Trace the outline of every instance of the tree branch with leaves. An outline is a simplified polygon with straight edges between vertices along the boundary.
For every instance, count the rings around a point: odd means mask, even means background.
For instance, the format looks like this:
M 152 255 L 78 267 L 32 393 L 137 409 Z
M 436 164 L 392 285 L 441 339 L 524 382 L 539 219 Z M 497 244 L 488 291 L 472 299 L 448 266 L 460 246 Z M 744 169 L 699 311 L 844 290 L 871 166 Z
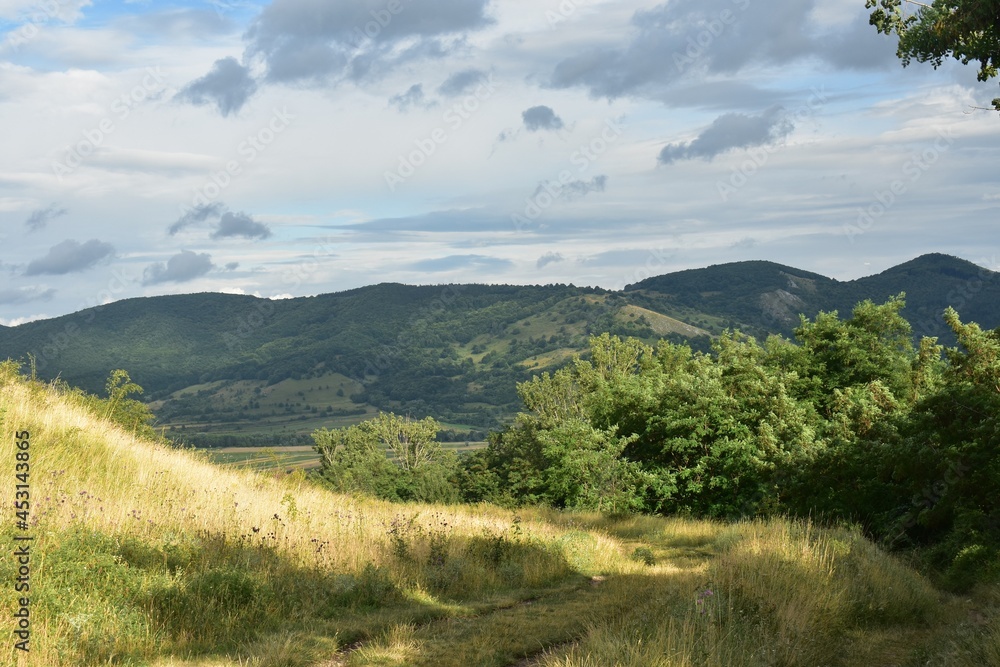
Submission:
M 866 8 L 871 9 L 870 22 L 880 33 L 899 35 L 897 54 L 905 68 L 914 60 L 918 62 L 930 62 L 934 68 L 940 67 L 945 58 L 953 58 L 965 64 L 979 63 L 977 78 L 984 82 L 998 76 L 1000 63 L 1000 0 L 934 0 L 930 5 L 910 0 L 866 0 Z M 995 109 L 1000 111 L 1000 96 L 991 101 Z M 905 7 L 917 5 L 916 12 L 908 13 Z

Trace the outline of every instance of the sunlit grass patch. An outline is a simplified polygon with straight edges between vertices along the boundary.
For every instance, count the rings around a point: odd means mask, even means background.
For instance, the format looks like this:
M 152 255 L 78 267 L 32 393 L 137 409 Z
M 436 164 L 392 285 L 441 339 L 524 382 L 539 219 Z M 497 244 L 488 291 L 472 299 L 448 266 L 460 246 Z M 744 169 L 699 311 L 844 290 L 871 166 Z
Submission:
M 416 627 L 410 624 L 393 625 L 373 641 L 353 652 L 347 662 L 349 666 L 366 665 L 403 666 L 411 663 L 419 648 L 419 643 L 415 637 Z
M 198 454 L 138 440 L 40 384 L 10 377 L 0 384 L 0 454 L 11 459 L 15 430 L 31 431 L 33 645 L 28 667 L 73 667 L 114 664 L 165 667 L 333 667 L 373 665 L 426 665 L 436 667 L 525 664 L 571 667 L 590 665 L 722 666 L 931 664 L 967 667 L 1000 663 L 1000 592 L 983 586 L 960 599 L 937 591 L 927 579 L 850 528 L 827 528 L 780 518 L 732 523 L 646 516 L 611 516 L 536 508 L 514 512 L 489 505 L 447 506 L 389 503 L 358 496 L 337 495 L 309 483 L 302 474 L 268 474 L 215 467 Z M 2 558 L 0 579 L 11 582 L 15 575 L 13 559 Z M 1 596 L 0 615 L 14 613 L 12 596 Z M 0 649 L 4 664 L 18 664 L 12 646 Z M 0 539 L 12 543 L 12 526 L 2 525 Z
M 12 461 L 15 430 L 31 432 L 32 531 L 38 536 L 32 594 L 37 602 L 32 663 L 53 667 L 164 659 L 196 660 L 224 654 L 280 665 L 278 645 L 301 628 L 319 623 L 332 638 L 340 627 L 357 627 L 352 620 L 375 610 L 399 609 L 402 620 L 448 616 L 450 600 L 481 600 L 507 592 L 550 585 L 574 575 L 560 539 L 564 531 L 535 518 L 520 519 L 499 508 L 400 506 L 365 498 L 336 495 L 308 483 L 302 475 L 268 474 L 218 468 L 194 453 L 140 441 L 41 384 L 19 380 L 10 374 L 0 389 L 4 455 Z M 14 613 L 10 596 L 0 601 L 0 613 Z M 9 581 L 11 561 L 3 559 L 0 572 Z M 427 590 L 440 605 L 413 594 Z M 405 535 L 393 528 L 403 522 L 409 527 Z M 10 527 L 2 535 L 10 542 Z

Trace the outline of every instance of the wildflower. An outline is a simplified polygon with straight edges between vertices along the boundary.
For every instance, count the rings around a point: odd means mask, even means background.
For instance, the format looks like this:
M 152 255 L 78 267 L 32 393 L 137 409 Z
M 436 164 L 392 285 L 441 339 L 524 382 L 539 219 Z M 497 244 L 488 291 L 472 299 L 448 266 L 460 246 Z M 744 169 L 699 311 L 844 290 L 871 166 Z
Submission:
M 706 589 L 698 593 L 696 600 L 696 607 L 698 610 L 699 614 L 705 614 L 707 605 L 706 601 L 712 597 L 715 593 L 710 589 Z

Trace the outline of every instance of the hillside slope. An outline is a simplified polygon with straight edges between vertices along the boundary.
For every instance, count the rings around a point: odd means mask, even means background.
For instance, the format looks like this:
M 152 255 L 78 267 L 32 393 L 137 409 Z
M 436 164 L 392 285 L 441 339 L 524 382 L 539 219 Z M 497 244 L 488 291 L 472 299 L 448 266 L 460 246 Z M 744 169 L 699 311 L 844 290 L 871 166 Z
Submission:
M 651 339 L 659 335 L 637 316 L 621 312 L 626 302 L 604 291 L 562 285 L 529 287 L 466 285 L 424 287 L 384 284 L 336 294 L 276 301 L 244 296 L 201 294 L 125 300 L 60 318 L 26 324 L 0 333 L 0 358 L 24 359 L 33 354 L 38 375 L 50 379 L 57 376 L 91 391 L 100 391 L 111 368 L 125 368 L 153 401 L 161 420 L 200 432 L 261 433 L 306 433 L 333 420 L 356 421 L 375 409 L 396 409 L 420 416 L 431 415 L 462 427 L 491 428 L 517 408 L 515 384 L 586 349 L 588 335 L 605 331 Z M 691 329 L 703 348 L 708 347 L 705 332 Z
M 0 598 L 0 614 L 7 620 L 24 617 L 30 652 L 20 652 L 8 631 L 0 652 L 2 664 L 29 667 L 86 667 L 111 664 L 163 667 L 502 666 L 582 667 L 605 664 L 752 667 L 779 664 L 927 664 L 964 666 L 993 664 L 1000 651 L 997 597 L 986 591 L 968 602 L 938 593 L 923 579 L 849 529 L 826 530 L 781 520 L 729 524 L 649 517 L 616 518 L 528 509 L 518 515 L 493 507 L 397 505 L 332 494 L 291 475 L 272 476 L 215 468 L 195 455 L 139 440 L 86 411 L 72 394 L 17 377 L 13 364 L 0 364 L 0 457 L 12 462 L 20 451 L 30 503 L 24 528 L 5 520 L 0 535 L 6 545 L 30 544 L 28 559 L 0 558 L 0 580 L 31 584 L 17 596 L 10 586 Z M 3 491 L 14 496 L 12 476 Z
M 560 541 L 568 530 L 493 508 L 394 506 L 376 501 L 334 495 L 305 482 L 301 475 L 269 476 L 217 468 L 196 455 L 136 439 L 47 386 L 18 379 L 12 364 L 0 365 L 0 421 L 4 461 L 15 461 L 15 442 L 25 442 L 30 507 L 22 530 L 5 521 L 0 533 L 6 545 L 16 544 L 15 537 L 30 537 L 30 665 L 44 667 L 147 663 L 170 658 L 169 664 L 313 664 L 342 645 L 395 624 L 466 615 L 503 607 L 558 587 L 574 588 L 585 576 L 575 562 L 589 561 L 596 568 L 618 556 L 611 540 L 593 534 L 575 548 Z M 17 598 L 5 584 L 0 613 L 9 620 L 17 610 Z M 23 664 L 6 631 L 1 664 Z M 14 582 L 18 564 L 5 556 L 0 563 L 0 580 Z M 433 564 L 435 558 L 449 561 L 447 575 Z M 3 492 L 13 496 L 13 483 L 4 485 Z

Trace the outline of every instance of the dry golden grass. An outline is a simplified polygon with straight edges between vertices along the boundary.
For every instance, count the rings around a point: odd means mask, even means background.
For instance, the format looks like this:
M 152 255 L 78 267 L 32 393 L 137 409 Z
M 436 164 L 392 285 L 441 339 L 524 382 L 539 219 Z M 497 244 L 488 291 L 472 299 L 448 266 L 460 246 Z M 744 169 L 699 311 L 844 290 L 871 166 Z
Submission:
M 310 484 L 300 475 L 268 475 L 216 467 L 197 454 L 137 440 L 45 386 L 16 380 L 8 374 L 0 390 L 2 410 L 2 456 L 13 468 L 15 431 L 30 431 L 33 552 L 33 594 L 50 603 L 35 612 L 30 665 L 78 665 L 85 653 L 65 651 L 64 646 L 118 632 L 117 646 L 100 654 L 112 658 L 118 651 L 151 657 L 160 651 L 176 652 L 175 661 L 203 649 L 198 629 L 158 624 L 153 609 L 135 609 L 113 618 L 99 610 L 88 611 L 61 598 L 73 594 L 96 604 L 130 592 L 69 591 L 64 586 L 81 582 L 93 568 L 118 568 L 149 575 L 139 586 L 170 588 L 171 580 L 220 569 L 253 573 L 255 586 L 271 587 L 270 577 L 311 577 L 326 587 L 341 581 L 347 590 L 374 582 L 385 589 L 374 592 L 446 614 L 448 605 L 433 609 L 440 601 L 426 592 L 440 573 L 428 565 L 435 534 L 449 561 L 458 564 L 473 548 L 522 549 L 508 569 L 484 567 L 465 558 L 466 568 L 449 572 L 460 579 L 466 597 L 487 597 L 511 588 L 509 578 L 516 569 L 516 589 L 543 587 L 572 574 L 559 542 L 567 531 L 530 517 L 516 519 L 513 513 L 493 507 L 394 505 L 370 499 L 336 495 Z M 92 552 L 93 540 L 109 548 L 91 563 L 81 556 L 72 561 L 81 569 L 70 576 L 51 577 L 46 555 L 77 549 Z M 601 535 L 582 540 L 569 540 L 565 550 L 579 566 L 601 562 L 597 555 L 611 544 Z M 246 664 L 247 660 L 237 656 L 229 662 L 215 658 L 177 664 Z M 14 609 L 11 595 L 3 595 L 0 612 L 9 618 Z M 11 661 L 16 657 L 8 641 L 2 650 Z M 226 609 L 216 609 L 219 623 L 225 621 Z
M 773 665 L 841 665 L 924 664 L 913 650 L 934 640 L 931 628 L 945 620 L 941 611 L 942 596 L 922 577 L 879 550 L 853 530 L 820 530 L 807 523 L 783 520 L 741 522 L 724 528 L 719 523 L 668 521 L 660 539 L 661 545 L 699 549 L 710 539 L 713 551 L 699 562 L 694 554 L 687 557 L 687 566 L 671 569 L 653 568 L 649 580 L 617 579 L 617 589 L 609 581 L 609 592 L 638 602 L 627 614 L 595 622 L 581 642 L 550 654 L 537 664 L 547 667 L 583 667 L 611 665 L 626 667 L 743 667 Z M 899 636 L 909 640 L 898 662 L 880 663 L 869 660 Z
M 516 513 L 489 506 L 398 505 L 332 493 L 312 485 L 300 474 L 266 474 L 215 467 L 199 454 L 139 440 L 95 416 L 51 387 L 17 378 L 9 365 L 0 365 L 0 453 L 13 471 L 15 431 L 31 431 L 32 653 L 24 655 L 7 639 L 0 649 L 0 664 L 30 667 L 72 667 L 113 664 L 164 667 L 363 667 L 369 665 L 473 667 L 478 665 L 716 667 L 791 665 L 943 665 L 962 667 L 1000 663 L 1000 592 L 982 588 L 964 600 L 939 593 L 922 577 L 848 528 L 820 529 L 808 523 L 778 519 L 734 524 L 654 517 L 616 517 L 535 509 Z M 1 584 L 0 615 L 10 619 L 16 608 L 10 583 Z M 13 582 L 15 566 L 6 555 L 0 562 L 0 582 Z M 6 520 L 0 538 L 9 546 L 15 531 Z

